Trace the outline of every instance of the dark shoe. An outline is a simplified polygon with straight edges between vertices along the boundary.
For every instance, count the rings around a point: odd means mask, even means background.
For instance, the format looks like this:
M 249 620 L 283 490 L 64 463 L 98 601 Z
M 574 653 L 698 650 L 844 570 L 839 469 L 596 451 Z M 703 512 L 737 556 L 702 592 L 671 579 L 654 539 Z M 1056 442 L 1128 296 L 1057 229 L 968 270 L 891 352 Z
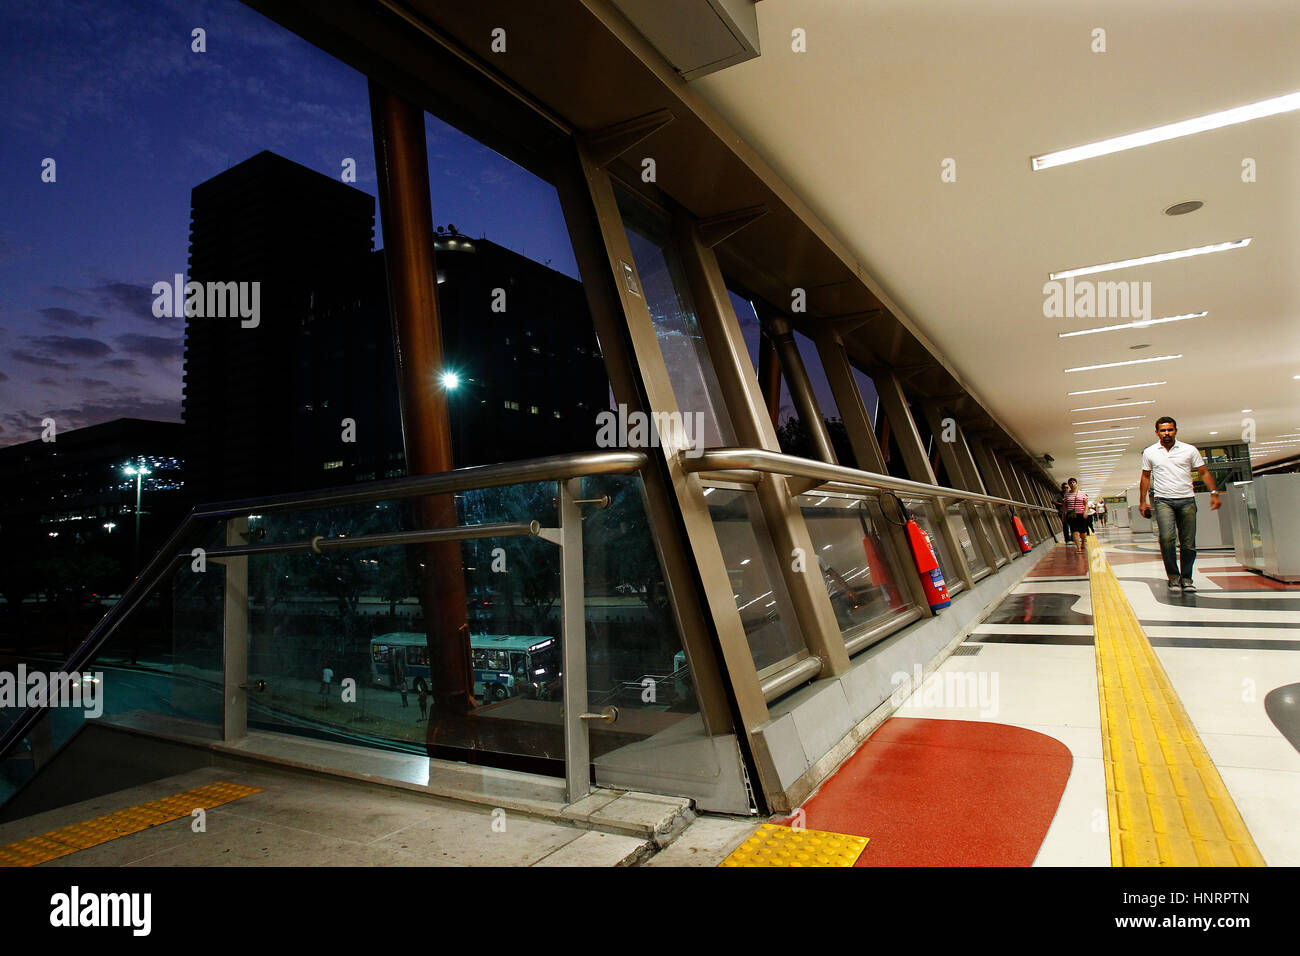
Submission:
M 1181 583 L 1181 578 L 1177 575 L 1168 575 L 1168 590 L 1172 591 L 1179 590 Z
M 1181 586 L 1183 591 L 1196 591 L 1196 587 L 1191 578 L 1181 578 Z

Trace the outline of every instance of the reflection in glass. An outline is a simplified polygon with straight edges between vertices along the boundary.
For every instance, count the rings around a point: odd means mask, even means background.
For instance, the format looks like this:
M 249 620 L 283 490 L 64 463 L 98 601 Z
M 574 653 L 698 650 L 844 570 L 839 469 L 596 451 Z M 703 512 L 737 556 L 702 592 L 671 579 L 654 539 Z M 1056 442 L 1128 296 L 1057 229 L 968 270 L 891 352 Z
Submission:
M 907 508 L 916 522 L 929 536 L 942 572 L 950 588 L 957 577 L 957 569 L 945 539 L 939 532 L 933 514 L 934 502 L 930 500 L 914 499 L 904 499 Z
M 626 234 L 679 410 L 686 419 L 693 421 L 696 414 L 703 415 L 703 442 L 705 447 L 734 445 L 734 435 L 719 403 L 715 405 L 714 397 L 721 393 L 679 263 L 669 244 L 663 240 L 663 225 L 654 222 L 646 211 L 628 197 L 619 204 L 627 224 Z M 692 433 L 688 436 L 695 442 L 699 437 Z
M 817 555 L 817 561 L 842 635 L 847 639 L 867 628 L 910 609 L 896 581 L 899 566 L 891 542 L 886 538 L 877 505 L 862 500 L 812 494 L 799 496 L 799 504 Z
M 765 527 L 755 493 L 715 487 L 706 490 L 709 509 L 730 580 L 734 598 L 760 679 L 807 655 L 801 636 L 796 629 L 795 618 L 786 593 L 780 569 L 770 563 L 770 549 L 760 547 L 756 531 Z
M 949 506 L 948 511 L 951 519 L 951 523 L 963 555 L 972 574 L 976 574 L 988 568 L 987 564 L 983 559 L 970 531 L 971 507 L 968 503 L 954 503 Z

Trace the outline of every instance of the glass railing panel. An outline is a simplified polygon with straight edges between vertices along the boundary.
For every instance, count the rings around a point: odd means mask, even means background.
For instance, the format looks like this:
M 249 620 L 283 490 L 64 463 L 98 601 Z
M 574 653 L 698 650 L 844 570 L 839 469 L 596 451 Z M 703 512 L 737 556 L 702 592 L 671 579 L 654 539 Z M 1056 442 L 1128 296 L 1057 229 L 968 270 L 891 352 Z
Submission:
M 989 568 L 974 540 L 971 529 L 975 522 L 972 506 L 968 503 L 951 503 L 948 508 L 951 524 L 968 567 L 974 576 Z
M 905 615 L 912 609 L 898 583 L 898 576 L 906 571 L 886 531 L 878 503 L 873 499 L 812 493 L 799 496 L 798 502 L 815 549 L 817 563 L 842 635 L 846 641 L 867 630 L 877 628 L 888 619 Z
M 714 486 L 705 489 L 706 499 L 731 585 L 734 599 L 760 679 L 773 675 L 808 654 L 784 585 L 783 575 L 771 548 L 759 544 L 768 539 L 760 506 L 753 491 Z
M 945 581 L 950 588 L 954 581 L 960 580 L 954 558 L 943 535 L 939 532 L 935 515 L 935 502 L 931 499 L 903 498 L 904 502 L 916 523 L 928 534 Z

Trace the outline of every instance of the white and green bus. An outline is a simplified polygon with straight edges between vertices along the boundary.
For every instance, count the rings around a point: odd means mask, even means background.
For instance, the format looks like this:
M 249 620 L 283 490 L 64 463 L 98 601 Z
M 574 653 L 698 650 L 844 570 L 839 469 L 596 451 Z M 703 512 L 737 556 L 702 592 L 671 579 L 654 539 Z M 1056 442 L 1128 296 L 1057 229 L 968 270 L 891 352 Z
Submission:
M 515 696 L 548 699 L 559 694 L 560 667 L 559 644 L 555 638 L 533 635 L 471 635 L 470 642 L 475 696 L 496 702 Z M 372 637 L 370 644 L 371 682 L 379 686 L 390 687 L 394 657 L 398 655 L 409 687 L 418 693 L 421 684 L 428 690 L 432 684 L 425 633 L 394 632 Z

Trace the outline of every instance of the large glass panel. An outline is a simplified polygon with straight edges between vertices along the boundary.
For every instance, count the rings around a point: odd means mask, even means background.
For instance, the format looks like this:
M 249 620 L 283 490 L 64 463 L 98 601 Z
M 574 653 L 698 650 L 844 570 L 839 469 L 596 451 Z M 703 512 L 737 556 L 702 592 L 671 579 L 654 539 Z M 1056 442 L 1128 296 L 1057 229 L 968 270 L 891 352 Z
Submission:
M 620 189 L 619 202 L 636 268 L 680 412 L 684 417 L 701 415 L 704 447 L 736 444 L 721 398 L 721 393 L 680 264 L 667 236 L 667 223 Z
M 250 668 L 268 681 L 267 707 L 249 720 L 256 726 L 428 749 L 432 755 L 492 761 L 491 754 L 529 759 L 532 770 L 559 773 L 563 761 L 561 555 L 555 545 L 534 536 L 470 539 L 459 543 L 469 630 L 466 649 L 473 674 L 474 710 L 460 718 L 437 713 L 435 688 L 439 657 L 425 634 L 429 615 L 446 615 L 446 606 L 426 607 L 420 584 L 427 558 L 421 545 L 259 556 L 250 565 L 251 612 Z M 658 733 L 697 710 L 694 690 L 645 516 L 640 479 L 612 476 L 584 480 L 583 498 L 611 498 L 607 509 L 584 506 L 583 539 L 588 701 L 592 708 L 612 704 L 630 712 L 613 725 L 590 726 L 593 758 Z M 409 504 L 396 502 L 328 509 L 257 520 L 269 542 L 373 534 L 419 526 Z M 557 526 L 556 483 L 545 482 L 463 492 L 453 497 L 461 524 L 539 521 L 544 528 Z M 329 667 L 335 681 L 354 677 L 358 694 L 349 707 L 324 691 L 322 675 Z
M 970 503 L 953 503 L 948 508 L 950 523 L 956 535 L 964 558 L 972 574 L 978 574 L 988 568 L 987 562 L 983 560 L 981 553 L 972 536 L 971 528 L 974 524 L 974 517 Z
M 945 580 L 950 588 L 955 580 L 959 580 L 955 563 L 944 536 L 938 531 L 934 501 L 929 499 L 914 499 L 908 498 L 903 501 L 916 522 L 929 536 Z
M 816 552 L 818 565 L 842 635 L 847 640 L 866 630 L 878 627 L 890 618 L 902 616 L 911 609 L 897 581 L 903 567 L 884 528 L 878 503 L 857 498 L 804 493 L 797 499 Z
M 705 490 L 714 527 L 728 572 L 737 609 L 741 617 L 759 677 L 764 678 L 807 655 L 785 587 L 780 569 L 771 556 L 771 549 L 760 544 L 766 537 L 761 510 L 753 492 L 714 487 Z

